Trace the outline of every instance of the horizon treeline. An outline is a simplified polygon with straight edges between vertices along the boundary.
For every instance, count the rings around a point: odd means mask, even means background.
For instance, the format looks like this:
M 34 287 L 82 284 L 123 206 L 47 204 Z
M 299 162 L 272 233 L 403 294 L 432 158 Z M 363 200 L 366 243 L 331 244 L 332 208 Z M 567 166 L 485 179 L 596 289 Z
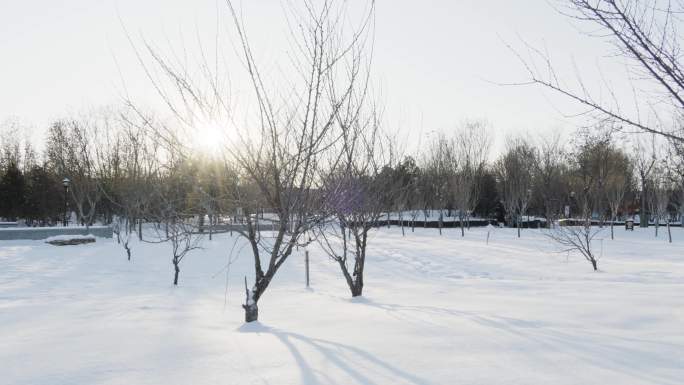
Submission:
M 678 216 L 682 209 L 684 178 L 674 155 L 660 148 L 655 138 L 643 135 L 634 140 L 602 127 L 580 131 L 567 143 L 557 138 L 509 137 L 505 150 L 493 158 L 490 145 L 495 131 L 484 122 L 471 120 L 427 143 L 414 155 L 391 153 L 376 173 L 369 173 L 368 177 L 383 181 L 382 212 L 399 213 L 402 220 L 443 220 L 442 216 L 458 216 L 462 222 L 472 217 L 494 219 L 514 226 L 524 216 L 538 216 L 550 221 L 568 216 L 578 216 L 584 206 L 591 217 L 603 221 L 635 215 L 662 221 Z M 219 156 L 191 147 L 171 129 L 160 129 L 153 119 L 121 110 L 54 121 L 48 129 L 42 151 L 37 151 L 30 141 L 20 139 L 19 129 L 5 127 L 0 143 L 0 218 L 11 221 L 25 220 L 28 225 L 55 225 L 65 218 L 65 189 L 62 179 L 69 178 L 67 199 L 68 210 L 75 212 L 80 224 L 91 225 L 96 222 L 111 224 L 116 217 L 126 217 L 132 223 L 154 220 L 170 204 L 179 212 L 215 221 L 220 217 L 238 215 L 246 201 L 252 202 L 257 210 L 269 212 L 270 208 L 259 196 L 258 189 L 231 159 L 229 150 Z M 323 175 L 315 183 L 323 190 Z M 431 210 L 443 210 L 435 218 Z M 255 195 L 247 201 L 244 194 Z M 383 151 L 393 152 L 389 145 Z

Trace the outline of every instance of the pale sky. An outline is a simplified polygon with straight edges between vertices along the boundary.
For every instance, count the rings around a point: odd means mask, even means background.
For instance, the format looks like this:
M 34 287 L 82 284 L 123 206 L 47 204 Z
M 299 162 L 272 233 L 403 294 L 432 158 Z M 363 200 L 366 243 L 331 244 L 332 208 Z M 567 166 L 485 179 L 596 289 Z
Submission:
M 387 1 L 377 0 L 375 54 L 373 71 L 385 106 L 385 125 L 403 130 L 408 142 L 415 144 L 428 133 L 436 131 L 447 132 L 466 119 L 488 119 L 497 137 L 496 147 L 502 147 L 507 135 L 526 133 L 533 136 L 558 130 L 570 133 L 580 121 L 563 117 L 579 110 L 576 105 L 538 87 L 504 87 L 490 82 L 516 82 L 526 80 L 524 69 L 504 43 L 508 42 L 522 48 L 520 37 L 537 47 L 545 47 L 556 62 L 560 72 L 574 80 L 573 63 L 581 69 L 588 84 L 599 83 L 598 68 L 619 82 L 621 67 L 606 57 L 608 47 L 605 42 L 580 35 L 577 25 L 553 9 L 554 0 L 499 0 Z M 196 32 L 209 40 L 216 25 L 216 9 L 219 9 L 221 29 L 231 28 L 223 1 L 209 0 L 1 0 L 0 14 L 0 118 L 17 117 L 42 132 L 51 121 L 74 111 L 120 101 L 123 79 L 132 98 L 152 107 L 159 103 L 134 56 L 119 18 L 133 37 L 142 36 L 160 46 L 175 44 L 181 33 L 189 43 L 195 41 Z M 282 1 L 252 0 L 242 2 L 244 18 L 259 57 L 271 63 L 281 60 L 287 48 L 277 37 L 282 35 Z M 245 73 L 238 65 L 230 72 L 232 78 L 240 79 Z M 228 45 L 224 55 L 235 55 Z

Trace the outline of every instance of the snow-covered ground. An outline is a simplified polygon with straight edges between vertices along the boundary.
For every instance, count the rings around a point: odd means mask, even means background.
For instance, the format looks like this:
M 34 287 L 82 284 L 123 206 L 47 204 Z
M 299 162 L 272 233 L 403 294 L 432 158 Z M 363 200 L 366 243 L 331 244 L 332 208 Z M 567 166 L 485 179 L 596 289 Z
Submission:
M 674 244 L 667 244 L 664 230 L 659 240 L 653 237 L 653 229 L 616 230 L 616 240 L 597 241 L 596 248 L 602 255 L 597 273 L 579 256 L 553 252 L 553 247 L 539 230 L 524 230 L 522 239 L 515 238 L 515 230 L 497 229 L 486 246 L 486 228 L 473 228 L 462 240 L 457 229 L 447 229 L 441 238 L 435 229 L 419 229 L 402 237 L 399 228 L 381 229 L 370 242 L 364 299 L 352 301 L 336 266 L 315 248 L 311 249 L 312 289 L 304 289 L 304 259 L 302 250 L 291 257 L 260 302 L 260 323 L 242 325 L 243 276 L 250 271 L 250 260 L 244 248 L 227 270 L 228 255 L 236 239 L 222 234 L 183 260 L 179 287 L 173 287 L 169 245 L 133 243 L 133 261 L 127 262 L 124 250 L 112 239 L 99 239 L 93 244 L 57 248 L 39 241 L 0 241 L 0 384 L 108 384 L 490 384 L 683 384 L 684 376 L 684 229 L 673 229 Z
M 82 240 L 96 240 L 95 236 L 91 234 L 86 234 L 88 235 L 59 235 L 51 236 L 45 239 L 44 242 L 49 243 L 55 241 L 59 241 Z

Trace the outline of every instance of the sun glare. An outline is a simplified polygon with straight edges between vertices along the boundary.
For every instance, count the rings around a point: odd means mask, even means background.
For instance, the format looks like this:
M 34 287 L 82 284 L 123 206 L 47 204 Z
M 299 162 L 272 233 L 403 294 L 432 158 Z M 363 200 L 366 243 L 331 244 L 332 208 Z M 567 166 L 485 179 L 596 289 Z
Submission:
M 204 151 L 213 154 L 218 154 L 224 149 L 226 142 L 226 136 L 223 127 L 217 124 L 200 124 L 192 131 L 192 140 L 196 148 L 200 151 Z

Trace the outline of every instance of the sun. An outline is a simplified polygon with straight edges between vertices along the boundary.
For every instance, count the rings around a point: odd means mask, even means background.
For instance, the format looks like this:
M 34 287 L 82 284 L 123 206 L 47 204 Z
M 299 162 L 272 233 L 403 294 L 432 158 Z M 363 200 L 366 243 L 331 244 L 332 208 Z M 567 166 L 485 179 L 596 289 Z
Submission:
M 220 125 L 212 123 L 200 124 L 195 126 L 191 134 L 191 139 L 195 147 L 200 151 L 204 151 L 214 154 L 220 153 L 225 148 L 226 140 L 225 128 Z

